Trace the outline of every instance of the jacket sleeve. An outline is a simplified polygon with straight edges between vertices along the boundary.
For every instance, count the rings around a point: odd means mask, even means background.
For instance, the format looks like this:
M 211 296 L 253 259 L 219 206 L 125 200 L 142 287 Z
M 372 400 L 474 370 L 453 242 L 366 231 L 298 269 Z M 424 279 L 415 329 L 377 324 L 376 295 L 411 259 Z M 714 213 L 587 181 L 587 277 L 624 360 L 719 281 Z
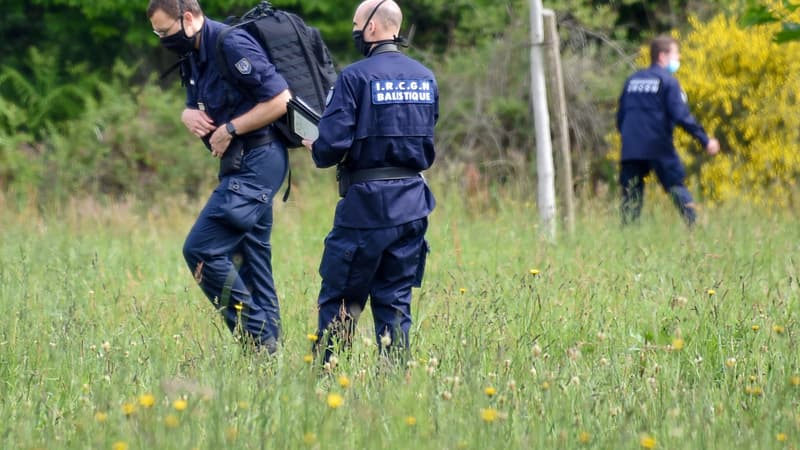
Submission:
M 356 120 L 358 107 L 355 95 L 356 91 L 349 80 L 344 71 L 335 82 L 330 102 L 326 107 L 319 124 L 319 135 L 312 147 L 312 157 L 316 166 L 320 168 L 332 167 L 342 161 L 353 144 L 355 138 Z
M 228 65 L 228 71 L 238 85 L 245 90 L 258 102 L 267 102 L 289 88 L 288 84 L 269 59 L 263 49 L 254 38 L 241 29 L 233 29 L 223 40 L 222 45 L 224 60 L 217 63 Z
M 709 139 L 704 129 L 696 120 L 689 110 L 685 95 L 676 79 L 672 79 L 664 83 L 666 88 L 665 91 L 667 110 L 670 118 L 673 123 L 678 125 L 688 132 L 703 145 L 703 147 L 707 146 Z

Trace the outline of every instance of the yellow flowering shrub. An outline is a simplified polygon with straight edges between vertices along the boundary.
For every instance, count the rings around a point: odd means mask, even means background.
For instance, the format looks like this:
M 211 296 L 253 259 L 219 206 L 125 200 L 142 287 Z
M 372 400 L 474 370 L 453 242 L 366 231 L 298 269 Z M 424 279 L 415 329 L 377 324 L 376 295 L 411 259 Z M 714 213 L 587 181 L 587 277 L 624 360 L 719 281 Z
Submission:
M 689 134 L 676 126 L 675 145 L 687 167 L 689 178 L 686 183 L 699 182 L 699 189 L 705 202 L 722 202 L 733 199 L 771 207 L 784 207 L 790 205 L 800 174 L 800 84 L 800 42 L 777 44 L 771 40 L 780 27 L 779 23 L 749 27 L 739 25 L 737 17 L 720 14 L 706 23 L 690 18 L 690 31 L 683 37 L 673 34 L 681 42 L 681 69 L 676 75 L 688 97 L 690 109 L 709 135 L 720 139 L 721 153 L 710 158 Z M 649 46 L 643 46 L 638 60 L 643 66 L 649 63 Z M 614 148 L 613 160 L 618 160 L 620 143 L 618 135 L 608 140 Z
M 705 198 L 714 201 L 746 198 L 755 203 L 771 206 L 788 206 L 796 186 L 796 180 L 800 172 L 800 119 L 798 99 L 800 92 L 800 61 L 796 56 L 800 50 L 799 43 L 776 44 L 771 40 L 779 24 L 744 28 L 738 25 L 737 19 L 720 15 L 707 23 L 691 20 L 692 29 L 681 43 L 682 58 L 687 69 L 678 73 L 678 77 L 690 100 L 692 110 L 710 134 L 721 140 L 722 152 L 717 157 L 704 159 L 699 168 L 699 182 Z M 688 166 L 692 167 L 699 156 L 697 152 L 687 152 L 693 138 L 680 131 L 676 136 L 676 144 Z

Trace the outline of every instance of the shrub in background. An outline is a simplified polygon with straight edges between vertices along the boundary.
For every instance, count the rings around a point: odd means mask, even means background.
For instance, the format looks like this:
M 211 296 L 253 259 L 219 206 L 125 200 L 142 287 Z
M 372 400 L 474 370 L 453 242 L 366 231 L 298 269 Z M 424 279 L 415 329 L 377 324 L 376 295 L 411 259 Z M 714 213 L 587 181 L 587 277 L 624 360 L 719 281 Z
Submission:
M 688 94 L 693 108 L 708 131 L 720 139 L 723 152 L 714 159 L 688 152 L 684 155 L 689 165 L 695 167 L 704 196 L 715 201 L 747 199 L 758 204 L 773 206 L 786 206 L 791 202 L 800 172 L 800 118 L 798 114 L 798 93 L 800 89 L 800 61 L 797 57 L 800 47 L 798 43 L 775 44 L 771 38 L 781 25 L 773 24 L 744 28 L 738 24 L 737 18 L 720 15 L 705 24 L 691 19 L 692 29 L 682 41 L 682 55 L 689 70 L 679 72 L 682 85 Z M 676 141 L 681 149 L 688 149 L 690 138 L 682 132 Z
M 70 196 L 105 194 L 116 196 L 131 194 L 149 198 L 162 194 L 192 194 L 215 177 L 215 165 L 200 142 L 186 131 L 179 118 L 183 103 L 183 94 L 179 89 L 162 90 L 153 82 L 140 85 L 129 84 L 134 69 L 118 63 L 110 80 L 94 82 L 93 92 L 83 98 L 82 110 L 75 118 L 59 122 L 43 121 L 38 133 L 17 133 L 14 126 L 0 127 L 0 155 L 3 159 L 0 180 L 5 188 L 18 191 L 34 191 L 39 195 L 56 199 Z M 36 113 L 36 108 L 6 114 L 6 124 L 13 125 Z
M 682 68 L 676 75 L 688 97 L 690 109 L 709 134 L 721 140 L 722 152 L 711 158 L 689 134 L 676 126 L 675 145 L 687 166 L 688 184 L 696 186 L 702 200 L 713 203 L 735 200 L 771 207 L 784 207 L 793 204 L 800 168 L 800 117 L 797 113 L 800 88 L 800 61 L 796 58 L 800 43 L 776 44 L 772 38 L 781 25 L 769 24 L 750 28 L 741 26 L 736 15 L 719 14 L 705 23 L 691 17 L 689 30 L 683 37 L 674 34 L 681 41 Z M 607 137 L 612 149 L 606 160 L 617 161 L 619 157 L 620 138 L 615 131 Z M 638 62 L 643 66 L 649 62 L 648 47 L 642 46 Z

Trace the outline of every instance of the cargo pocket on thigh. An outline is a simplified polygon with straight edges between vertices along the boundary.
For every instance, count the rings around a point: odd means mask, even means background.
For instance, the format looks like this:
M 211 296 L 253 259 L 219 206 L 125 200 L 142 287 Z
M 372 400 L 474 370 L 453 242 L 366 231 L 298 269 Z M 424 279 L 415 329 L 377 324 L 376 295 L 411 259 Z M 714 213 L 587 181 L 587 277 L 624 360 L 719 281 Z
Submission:
M 323 256 L 320 265 L 319 272 L 324 282 L 330 284 L 331 286 L 344 292 L 349 287 L 351 276 L 352 266 L 358 247 L 353 243 L 342 242 L 327 238 L 325 244 Z
M 421 248 L 418 259 L 418 263 L 414 280 L 412 286 L 417 288 L 421 287 L 423 277 L 424 277 L 427 255 L 430 251 L 430 247 L 427 240 L 423 240 Z
M 240 230 L 245 231 L 251 230 L 256 223 L 271 206 L 271 190 L 245 180 L 234 178 L 229 178 L 225 198 L 225 203 L 220 206 L 220 213 L 218 217 L 227 224 Z

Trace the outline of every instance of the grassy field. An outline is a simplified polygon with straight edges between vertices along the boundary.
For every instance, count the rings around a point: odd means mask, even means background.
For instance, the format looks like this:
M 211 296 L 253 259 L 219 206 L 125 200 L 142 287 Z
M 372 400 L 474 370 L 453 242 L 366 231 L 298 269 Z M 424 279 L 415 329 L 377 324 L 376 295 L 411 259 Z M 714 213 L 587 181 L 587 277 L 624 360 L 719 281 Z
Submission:
M 147 210 L 133 201 L 102 206 L 90 201 L 76 201 L 43 215 L 34 207 L 0 205 L 0 227 L 0 448 L 194 449 L 244 448 L 407 449 L 601 448 L 606 449 L 797 448 L 800 444 L 800 352 L 798 348 L 798 224 L 792 214 L 755 212 L 745 208 L 704 210 L 700 226 L 688 233 L 660 191 L 648 204 L 642 226 L 620 230 L 614 204 L 584 205 L 576 232 L 550 244 L 539 237 L 536 206 L 511 200 L 495 201 L 487 211 L 460 198 L 460 186 L 437 187 L 439 205 L 431 220 L 429 239 L 432 248 L 423 288 L 414 292 L 413 360 L 404 367 L 386 368 L 378 359 L 367 313 L 352 353 L 328 373 L 306 361 L 316 323 L 317 268 L 324 236 L 330 226 L 335 198 L 333 183 L 295 187 L 289 204 L 276 203 L 273 242 L 275 276 L 283 310 L 285 341 L 275 359 L 244 355 L 187 271 L 179 249 L 200 205 L 176 201 Z

